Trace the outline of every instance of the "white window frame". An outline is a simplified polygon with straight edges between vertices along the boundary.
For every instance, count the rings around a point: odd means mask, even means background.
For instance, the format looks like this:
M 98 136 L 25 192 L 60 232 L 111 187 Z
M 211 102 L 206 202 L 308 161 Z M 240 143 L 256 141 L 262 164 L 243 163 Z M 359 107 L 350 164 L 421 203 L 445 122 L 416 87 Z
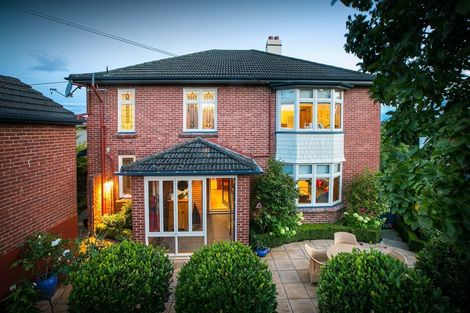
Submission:
M 303 163 L 301 164 L 285 163 L 285 165 L 293 165 L 294 172 L 291 176 L 295 181 L 297 186 L 298 180 L 303 180 L 310 179 L 312 182 L 312 188 L 311 192 L 312 196 L 312 200 L 310 204 L 299 204 L 297 198 L 297 206 L 300 208 L 323 207 L 333 206 L 342 202 L 342 180 L 343 162 L 337 162 L 335 163 Z M 329 186 L 328 203 L 316 203 L 316 178 L 329 178 Z M 339 188 L 339 198 L 337 201 L 333 201 L 334 178 L 340 177 Z M 330 173 L 324 174 L 317 174 L 316 165 L 330 165 Z M 302 165 L 312 165 L 312 174 L 300 174 L 299 167 Z M 340 164 L 340 172 L 334 172 L 336 164 Z
M 118 133 L 135 133 L 136 126 L 135 122 L 136 110 L 136 103 L 135 105 L 136 94 L 135 89 L 118 89 Z M 133 112 L 133 129 L 131 130 L 123 130 L 121 127 L 121 108 L 123 104 L 132 104 L 134 109 Z M 121 95 L 125 93 L 133 93 L 133 100 L 125 101 L 121 100 Z
M 234 190 L 235 194 L 234 223 L 234 240 L 236 241 L 238 237 L 237 235 L 238 229 L 237 224 L 238 202 L 238 181 L 236 176 L 220 175 L 222 176 L 172 176 L 168 177 L 152 176 L 148 176 L 144 177 L 145 225 L 145 242 L 147 246 L 149 243 L 149 238 L 167 237 L 171 237 L 175 238 L 175 253 L 169 253 L 170 256 L 189 256 L 193 253 L 179 253 L 178 248 L 178 237 L 204 237 L 204 245 L 207 245 L 207 226 L 208 204 L 209 199 L 207 197 L 207 179 L 214 178 L 233 178 L 235 183 Z M 173 191 L 177 191 L 177 182 L 183 180 L 188 181 L 188 190 L 192 190 L 192 180 L 203 180 L 203 219 L 202 223 L 203 227 L 202 231 L 192 231 L 192 193 L 188 194 L 189 212 L 188 231 L 180 231 L 175 226 L 173 231 L 164 231 L 163 218 L 163 197 L 159 197 L 159 211 L 160 219 L 159 232 L 149 232 L 149 207 L 148 183 L 151 181 L 159 181 L 159 194 L 163 195 L 163 181 L 173 181 Z M 177 209 L 175 209 L 173 213 L 174 214 L 173 221 L 174 225 L 178 225 L 178 214 Z M 174 207 L 177 208 L 177 197 L 173 197 Z
M 198 133 L 205 132 L 203 133 L 217 132 L 217 112 L 218 92 L 217 88 L 183 88 L 183 132 L 193 132 Z M 214 92 L 214 129 L 204 129 L 202 126 L 203 116 L 203 112 L 202 107 L 203 103 L 208 103 L 207 101 L 203 101 L 203 92 Z M 188 104 L 198 104 L 198 129 L 189 129 L 186 127 L 187 109 Z M 186 100 L 186 92 L 194 92 L 198 93 L 198 100 Z
M 334 132 L 343 131 L 344 96 L 344 91 L 332 88 L 298 88 L 294 89 L 282 89 L 285 90 L 295 90 L 295 99 L 281 99 L 281 94 L 282 90 L 278 90 L 276 96 L 276 130 L 280 132 Z M 305 129 L 300 127 L 300 102 L 313 103 L 313 128 Z M 317 118 L 318 104 L 319 102 L 324 103 L 329 101 L 330 107 L 330 128 L 326 129 L 318 128 Z M 281 104 L 294 104 L 294 128 L 292 129 L 281 127 Z M 334 110 L 336 102 L 341 105 L 341 128 L 334 128 L 335 119 Z M 331 98 L 327 99 L 317 98 L 317 92 L 320 89 L 327 89 L 331 91 Z M 300 98 L 300 89 L 311 89 L 313 92 L 313 98 Z M 341 100 L 335 100 L 335 93 L 339 93 L 341 93 Z
M 118 183 L 119 197 L 122 198 L 132 198 L 132 195 L 124 194 L 123 191 L 123 176 L 119 175 L 118 179 Z M 135 155 L 119 155 L 118 158 L 118 170 L 119 172 L 123 164 L 123 159 L 126 158 L 132 158 L 135 163 L 136 157 Z

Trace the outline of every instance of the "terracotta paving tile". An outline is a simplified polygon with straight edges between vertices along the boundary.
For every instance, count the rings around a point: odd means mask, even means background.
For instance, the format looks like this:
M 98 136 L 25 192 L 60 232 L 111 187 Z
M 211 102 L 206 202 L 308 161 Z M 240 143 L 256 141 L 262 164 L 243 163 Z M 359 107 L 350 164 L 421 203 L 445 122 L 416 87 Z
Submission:
M 304 283 L 304 286 L 308 293 L 311 299 L 312 298 L 317 298 L 316 287 L 317 289 L 316 285 L 312 284 L 309 281 L 308 283 Z
M 317 311 L 311 299 L 291 299 L 293 300 L 289 300 L 289 302 L 291 306 L 293 312 L 298 313 L 312 313 L 312 312 L 316 313 Z
M 288 255 L 287 251 L 283 250 L 284 251 L 275 251 L 271 253 L 273 260 L 282 260 L 289 259 L 289 255 Z
M 283 284 L 288 299 L 309 299 L 309 296 L 304 286 L 304 284 L 300 283 L 290 283 L 286 284 Z
M 287 299 L 287 297 L 282 283 L 276 283 L 275 286 L 276 284 L 277 299 Z
M 302 283 L 310 283 L 310 277 L 308 271 L 309 270 L 297 270 L 297 272 L 299 276 Z
M 277 309 L 277 313 L 291 313 L 292 311 L 290 307 L 289 301 L 287 300 L 278 300 Z
M 292 260 L 292 262 L 296 270 L 307 270 L 309 265 L 309 260 L 306 258 L 302 259 L 296 259 Z
M 295 269 L 294 265 L 293 265 L 291 260 L 289 259 L 285 260 L 284 259 L 280 260 L 275 260 L 275 264 L 278 271 L 287 270 L 295 270 Z

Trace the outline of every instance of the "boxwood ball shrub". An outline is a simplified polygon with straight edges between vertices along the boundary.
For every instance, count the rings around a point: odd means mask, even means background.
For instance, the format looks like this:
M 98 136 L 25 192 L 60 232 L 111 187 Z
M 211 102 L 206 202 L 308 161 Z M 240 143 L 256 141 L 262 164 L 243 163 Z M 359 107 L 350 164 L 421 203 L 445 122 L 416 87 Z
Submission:
M 73 287 L 69 299 L 69 312 L 163 312 L 169 296 L 169 288 L 173 271 L 172 263 L 162 250 L 149 246 L 129 241 L 124 241 L 101 250 L 98 254 L 91 257 L 70 274 L 70 281 Z
M 370 251 L 360 251 L 356 249 L 351 253 L 341 253 L 328 262 L 322 269 L 317 290 L 319 308 L 322 313 L 371 312 L 377 313 L 410 312 L 422 313 L 427 312 L 446 312 L 448 308 L 446 300 L 441 294 L 440 290 L 432 286 L 430 280 L 420 272 L 410 268 L 399 261 L 376 250 Z
M 266 263 L 262 262 L 248 247 L 238 242 L 220 242 L 202 248 L 194 253 L 190 260 L 180 271 L 175 296 L 176 304 L 175 309 L 177 313 L 190 312 L 239 312 L 266 313 L 275 312 L 277 304 L 276 299 L 276 289 Z

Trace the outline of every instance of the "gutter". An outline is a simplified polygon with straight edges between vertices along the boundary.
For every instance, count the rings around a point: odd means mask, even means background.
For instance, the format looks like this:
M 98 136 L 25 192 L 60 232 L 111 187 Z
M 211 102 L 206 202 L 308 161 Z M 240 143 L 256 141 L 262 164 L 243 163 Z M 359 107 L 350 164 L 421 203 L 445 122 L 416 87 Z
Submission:
M 0 115 L 0 122 L 11 122 L 22 123 L 45 124 L 68 125 L 70 126 L 75 125 L 79 125 L 83 124 L 83 121 L 75 118 L 73 119 L 52 119 L 49 117 L 43 117 L 45 118 L 37 117 L 24 117 L 17 115 Z
M 113 174 L 120 176 L 195 176 L 218 175 L 244 175 L 261 174 L 263 173 L 262 169 L 258 167 L 256 170 L 242 170 L 234 171 L 236 170 L 218 171 L 173 171 L 169 172 L 161 171 L 140 171 L 116 172 Z

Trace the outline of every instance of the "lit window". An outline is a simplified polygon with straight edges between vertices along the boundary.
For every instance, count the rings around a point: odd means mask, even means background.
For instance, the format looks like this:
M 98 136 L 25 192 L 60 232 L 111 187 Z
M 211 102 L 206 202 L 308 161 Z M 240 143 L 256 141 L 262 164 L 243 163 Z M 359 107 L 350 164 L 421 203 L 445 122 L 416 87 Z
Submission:
M 130 198 L 132 189 L 131 188 L 131 176 L 119 176 L 119 194 L 120 198 Z M 134 162 L 135 162 L 135 156 L 131 155 L 128 155 L 124 156 L 119 156 L 119 171 L 123 165 L 128 165 Z
M 298 200 L 299 204 L 311 204 L 312 200 L 312 183 L 311 179 L 303 179 L 298 181 L 299 198 Z
M 205 89 L 199 89 L 195 90 L 184 90 L 184 103 L 185 107 L 184 112 L 184 131 L 212 131 L 216 130 L 216 91 L 212 89 L 209 90 Z
M 282 104 L 281 107 L 281 127 L 287 129 L 294 129 L 294 105 L 292 104 Z
M 292 90 L 282 90 L 278 91 L 278 129 L 296 131 L 296 130 L 309 132 L 309 130 L 318 131 L 325 131 L 342 130 L 343 126 L 342 122 L 343 98 L 343 92 L 339 90 L 329 89 L 308 89 L 307 88 Z
M 297 181 L 297 185 L 299 193 L 298 204 L 301 207 L 323 207 L 338 204 L 341 200 L 341 163 L 335 163 L 331 164 L 284 164 L 284 172 L 290 175 L 293 179 Z
M 119 89 L 118 92 L 118 132 L 135 132 L 135 90 L 131 89 L 127 90 Z

